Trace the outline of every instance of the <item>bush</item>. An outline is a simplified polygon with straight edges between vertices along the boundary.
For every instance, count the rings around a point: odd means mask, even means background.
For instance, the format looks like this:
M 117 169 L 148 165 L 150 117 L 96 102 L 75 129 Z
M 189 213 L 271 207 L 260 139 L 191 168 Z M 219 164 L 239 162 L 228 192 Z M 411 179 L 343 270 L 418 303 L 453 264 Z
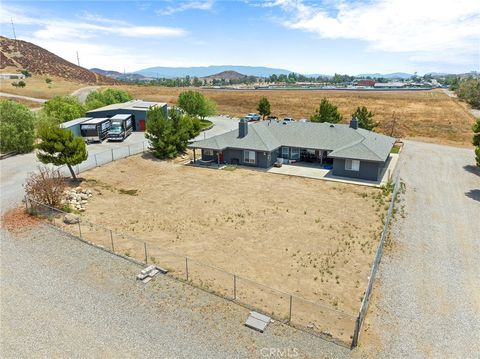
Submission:
M 88 110 L 94 109 L 108 105 L 117 103 L 121 103 L 126 102 L 133 99 L 127 92 L 121 90 L 108 88 L 102 91 L 94 91 L 89 94 L 86 99 L 85 105 Z
M 25 189 L 26 193 L 29 198 L 43 204 L 57 208 L 60 206 L 64 191 L 66 187 L 65 182 L 59 171 L 55 169 L 44 166 L 38 166 L 38 173 L 31 173 L 27 179 L 26 178 Z
M 466 79 L 461 81 L 458 88 L 456 89 L 456 93 L 458 97 L 465 101 L 473 107 L 476 108 L 480 108 L 480 79 L 469 78 L 471 79 Z
M 35 137 L 34 130 L 34 115 L 27 107 L 12 100 L 0 100 L 0 151 L 4 153 L 14 151 L 21 153 L 25 153 L 29 152 L 33 149 Z
M 20 81 L 18 82 L 14 82 L 13 81 L 12 86 L 17 87 L 18 87 L 22 88 L 26 86 L 26 83 L 24 81 Z
M 77 98 L 72 96 L 56 96 L 44 103 L 43 108 L 43 112 L 50 117 L 57 119 L 59 123 L 69 121 L 84 116 L 85 112 L 83 105 L 79 102 Z
M 52 83 L 52 79 L 47 77 L 45 80 L 45 81 L 47 84 L 51 84 Z

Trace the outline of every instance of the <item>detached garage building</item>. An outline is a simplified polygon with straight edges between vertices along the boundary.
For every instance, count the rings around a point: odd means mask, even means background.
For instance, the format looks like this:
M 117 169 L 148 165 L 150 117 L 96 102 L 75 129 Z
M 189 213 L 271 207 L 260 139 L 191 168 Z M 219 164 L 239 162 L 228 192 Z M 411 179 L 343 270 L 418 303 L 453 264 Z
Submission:
M 149 102 L 141 100 L 132 100 L 127 102 L 109 105 L 86 112 L 86 117 L 103 118 L 109 118 L 119 114 L 130 114 L 133 118 L 133 131 L 144 131 L 146 127 L 146 122 L 147 112 L 151 109 L 161 107 L 167 115 L 167 103 Z

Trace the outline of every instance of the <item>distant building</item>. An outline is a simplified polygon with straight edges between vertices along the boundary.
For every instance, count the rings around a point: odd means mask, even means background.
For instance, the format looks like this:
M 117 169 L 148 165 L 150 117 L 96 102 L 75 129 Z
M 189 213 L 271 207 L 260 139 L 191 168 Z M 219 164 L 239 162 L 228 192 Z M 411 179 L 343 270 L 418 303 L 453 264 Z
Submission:
M 86 114 L 87 117 L 102 118 L 110 118 L 118 114 L 131 114 L 133 117 L 133 131 L 145 131 L 147 116 L 147 112 L 151 109 L 160 107 L 167 115 L 167 104 L 158 102 L 149 102 L 141 100 L 131 100 L 131 101 L 109 105 L 96 109 L 88 111 Z
M 371 79 L 367 79 L 365 80 L 361 80 L 357 82 L 357 86 L 368 87 L 373 87 L 376 83 L 376 81 Z
M 379 83 L 375 83 L 374 87 L 377 88 L 402 88 L 406 86 L 407 85 L 403 82 L 398 82 L 399 81 L 395 82 Z
M 25 79 L 25 75 L 16 73 L 0 73 L 0 79 L 15 79 L 19 80 L 21 79 Z

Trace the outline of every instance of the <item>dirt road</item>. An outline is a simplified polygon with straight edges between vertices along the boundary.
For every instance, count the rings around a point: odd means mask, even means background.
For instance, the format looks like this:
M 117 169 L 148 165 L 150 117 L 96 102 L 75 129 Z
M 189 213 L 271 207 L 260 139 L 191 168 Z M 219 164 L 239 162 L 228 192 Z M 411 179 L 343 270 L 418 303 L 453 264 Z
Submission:
M 375 357 L 438 357 L 469 358 L 478 357 L 480 350 L 480 173 L 474 166 L 473 150 L 407 141 L 400 164 L 402 180 L 406 183 L 405 204 L 406 217 L 395 222 L 393 229 L 393 248 L 387 252 L 381 265 L 379 286 L 369 320 L 372 333 L 366 333 L 363 339 L 367 342 L 372 339 Z

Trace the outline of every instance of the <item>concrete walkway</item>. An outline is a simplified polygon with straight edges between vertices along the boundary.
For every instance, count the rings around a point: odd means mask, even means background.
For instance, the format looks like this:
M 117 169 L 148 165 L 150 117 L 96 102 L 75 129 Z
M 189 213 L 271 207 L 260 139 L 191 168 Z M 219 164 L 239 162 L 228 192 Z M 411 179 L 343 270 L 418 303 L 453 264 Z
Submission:
M 399 156 L 398 154 L 391 154 L 387 168 L 385 168 L 381 175 L 381 180 L 376 181 L 372 181 L 348 178 L 344 177 L 334 176 L 331 174 L 331 170 L 321 168 L 317 165 L 303 163 L 289 164 L 285 164 L 280 167 L 274 167 L 270 168 L 265 172 L 277 174 L 317 179 L 352 184 L 376 187 L 380 187 L 388 183 L 388 181 L 392 179 L 395 171 Z

